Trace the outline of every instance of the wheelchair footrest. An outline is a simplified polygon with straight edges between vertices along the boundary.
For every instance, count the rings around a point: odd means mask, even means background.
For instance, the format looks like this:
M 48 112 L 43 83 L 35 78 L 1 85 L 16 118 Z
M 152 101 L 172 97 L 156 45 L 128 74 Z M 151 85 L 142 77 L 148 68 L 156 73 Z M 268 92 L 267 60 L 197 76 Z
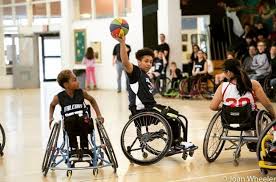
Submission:
M 198 146 L 195 146 L 194 144 L 186 142 L 182 142 L 182 144 L 177 146 L 172 146 L 170 150 L 168 152 L 166 156 L 169 156 L 181 153 L 193 152 L 194 150 L 198 149 Z

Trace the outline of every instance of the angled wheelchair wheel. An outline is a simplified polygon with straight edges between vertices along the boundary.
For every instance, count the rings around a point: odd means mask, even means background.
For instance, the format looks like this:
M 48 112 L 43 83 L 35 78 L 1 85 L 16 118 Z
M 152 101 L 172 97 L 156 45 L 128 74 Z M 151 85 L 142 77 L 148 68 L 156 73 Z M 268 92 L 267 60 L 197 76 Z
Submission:
M 51 131 L 51 132 L 47 145 L 43 160 L 42 165 L 42 171 L 44 176 L 46 176 L 50 167 L 51 163 L 56 151 L 57 145 L 57 143 L 59 135 L 61 124 L 60 120 L 58 123 L 55 123 Z
M 162 76 L 161 78 L 157 78 L 156 82 L 155 83 L 155 87 L 157 91 L 159 94 L 164 95 L 171 87 L 171 82 L 170 78 L 166 77 L 163 78 Z
M 224 129 L 221 122 L 221 110 L 214 115 L 209 125 L 205 134 L 203 145 L 203 153 L 205 158 L 208 162 L 212 162 L 215 161 L 220 154 L 224 146 L 225 142 L 226 141 L 221 140 L 221 136 L 226 136 L 228 132 L 228 130 Z
M 172 132 L 170 127 L 166 119 L 161 115 L 157 113 L 153 112 L 141 112 L 131 117 L 124 127 L 121 136 L 121 146 L 124 154 L 130 161 L 140 165 L 149 165 L 157 162 L 161 160 L 167 153 L 171 146 L 172 142 Z
M 3 152 L 5 145 L 5 143 L 6 139 L 4 130 L 1 124 L 0 125 L 0 156 L 3 156 L 4 153 Z
M 104 147 L 104 151 L 107 157 L 112 164 L 113 170 L 114 168 L 114 172 L 115 174 L 118 167 L 118 164 L 115 153 L 114 151 L 111 143 L 107 133 L 103 125 L 100 121 L 97 121 L 96 123 L 100 139 L 102 145 L 106 146 Z
M 264 110 L 262 110 L 257 113 L 255 123 L 256 121 L 256 130 L 257 136 L 260 136 L 262 132 L 272 121 L 270 114 L 266 111 Z
M 179 84 L 179 95 L 182 97 L 189 94 L 189 79 L 187 78 L 182 80 L 181 80 Z
M 276 120 L 274 121 L 269 123 L 264 129 L 261 133 L 258 140 L 257 147 L 257 153 L 256 151 L 258 161 L 262 160 L 266 160 L 264 158 L 264 154 L 266 154 L 268 149 L 265 147 L 270 147 L 268 146 L 272 145 L 272 141 L 270 140 L 273 140 L 273 126 L 276 126 Z M 262 144 L 264 144 L 264 147 L 266 148 L 263 148 Z M 265 140 L 267 141 L 262 141 Z M 264 142 L 266 143 L 263 143 Z
M 201 77 L 198 82 L 198 85 L 199 91 L 202 97 L 206 99 L 212 99 L 212 94 L 214 94 L 215 89 L 215 85 L 213 80 L 206 77 Z
M 273 98 L 274 97 L 274 93 L 273 89 L 270 84 L 270 78 L 265 78 L 263 88 L 264 91 L 269 98 Z

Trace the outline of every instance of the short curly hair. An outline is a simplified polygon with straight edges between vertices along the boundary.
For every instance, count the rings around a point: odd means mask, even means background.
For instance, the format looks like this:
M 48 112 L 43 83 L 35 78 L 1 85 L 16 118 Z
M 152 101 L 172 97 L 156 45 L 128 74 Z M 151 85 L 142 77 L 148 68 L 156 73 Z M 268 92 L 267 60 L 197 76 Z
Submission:
M 58 75 L 57 80 L 58 84 L 63 88 L 64 88 L 64 83 L 68 82 L 72 74 L 72 71 L 68 69 L 64 70 L 62 70 Z
M 152 49 L 148 48 L 144 48 L 142 49 L 137 51 L 136 54 L 136 59 L 140 61 L 142 60 L 144 56 L 152 56 L 150 57 L 154 58 L 154 54 Z

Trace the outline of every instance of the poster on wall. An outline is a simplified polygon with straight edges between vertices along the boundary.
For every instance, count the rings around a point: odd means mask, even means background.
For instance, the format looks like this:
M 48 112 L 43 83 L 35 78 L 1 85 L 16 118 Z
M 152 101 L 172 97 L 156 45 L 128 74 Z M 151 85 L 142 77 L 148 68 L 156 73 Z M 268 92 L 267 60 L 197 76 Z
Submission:
M 101 50 L 101 42 L 91 42 L 90 44 L 94 51 L 95 59 L 96 59 L 96 63 L 102 63 Z
M 86 30 L 84 29 L 77 29 L 75 30 L 74 31 L 74 39 L 75 55 L 75 62 L 76 64 L 80 64 L 81 63 L 84 56 L 85 56 L 86 46 Z

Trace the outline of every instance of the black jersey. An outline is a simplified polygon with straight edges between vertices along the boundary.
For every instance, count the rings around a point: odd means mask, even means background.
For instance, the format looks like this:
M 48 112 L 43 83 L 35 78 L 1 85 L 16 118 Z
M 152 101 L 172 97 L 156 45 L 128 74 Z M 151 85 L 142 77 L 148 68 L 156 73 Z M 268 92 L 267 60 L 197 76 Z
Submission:
M 129 74 L 130 73 L 127 74 L 129 79 L 130 86 L 129 95 L 129 103 L 130 101 L 129 107 L 131 111 L 136 110 L 141 110 L 141 109 L 153 107 L 156 103 L 153 96 L 152 91 L 153 93 L 153 87 L 151 82 L 149 76 L 138 67 L 135 65 L 133 65 L 133 72 Z
M 204 67 L 206 60 L 202 60 L 200 63 L 198 60 L 196 60 L 194 66 L 195 66 L 195 70 L 196 72 L 199 71 L 203 71 L 204 69 Z
M 154 72 L 159 72 L 161 74 L 163 70 L 164 66 L 163 64 L 163 60 L 158 58 L 154 59 L 153 65 L 154 67 Z
M 78 89 L 74 91 L 74 93 L 73 97 L 71 97 L 64 91 L 61 92 L 57 95 L 59 100 L 59 103 L 61 107 L 61 111 L 64 118 L 64 119 L 69 118 L 69 117 L 74 115 L 83 116 L 84 106 L 85 108 L 84 101 L 84 97 L 82 89 Z

